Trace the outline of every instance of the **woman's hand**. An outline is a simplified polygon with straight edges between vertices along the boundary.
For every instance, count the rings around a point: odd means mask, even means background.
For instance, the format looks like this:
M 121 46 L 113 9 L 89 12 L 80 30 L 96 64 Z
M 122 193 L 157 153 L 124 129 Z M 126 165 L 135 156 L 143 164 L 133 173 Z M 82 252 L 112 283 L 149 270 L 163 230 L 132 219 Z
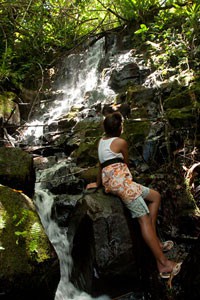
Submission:
M 93 182 L 88 184 L 87 183 L 86 189 L 98 188 L 97 182 Z

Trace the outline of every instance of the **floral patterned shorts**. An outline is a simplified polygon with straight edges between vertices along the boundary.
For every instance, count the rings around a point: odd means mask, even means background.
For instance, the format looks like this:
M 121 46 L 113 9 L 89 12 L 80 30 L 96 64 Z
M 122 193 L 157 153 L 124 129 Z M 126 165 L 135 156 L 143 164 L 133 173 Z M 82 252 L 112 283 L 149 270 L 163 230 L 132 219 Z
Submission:
M 143 186 L 133 181 L 133 179 L 129 169 L 125 163 L 116 163 L 106 167 L 102 169 L 102 183 L 105 188 L 105 193 L 111 193 L 120 197 L 121 199 L 130 211 L 133 218 L 142 216 L 149 213 L 148 208 L 143 198 L 145 198 L 149 192 L 149 188 Z

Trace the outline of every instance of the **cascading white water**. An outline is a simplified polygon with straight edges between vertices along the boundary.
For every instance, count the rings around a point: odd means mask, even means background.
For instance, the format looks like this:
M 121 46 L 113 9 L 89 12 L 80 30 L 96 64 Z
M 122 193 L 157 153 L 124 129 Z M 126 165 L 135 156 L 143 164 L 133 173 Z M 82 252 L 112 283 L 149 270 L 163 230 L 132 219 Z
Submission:
M 51 210 L 54 200 L 54 196 L 47 190 L 42 189 L 40 181 L 47 175 L 45 169 L 43 172 L 39 172 L 39 174 L 35 188 L 34 202 L 36 206 L 41 221 L 46 233 L 56 252 L 59 260 L 60 266 L 60 281 L 57 288 L 54 300 L 92 300 L 93 298 L 88 294 L 84 292 L 77 289 L 70 281 L 70 277 L 73 263 L 70 251 L 70 246 L 67 235 L 67 229 L 60 228 L 51 218 Z M 107 296 L 102 296 L 97 298 L 100 300 L 107 300 L 111 299 Z
M 106 67 L 103 72 L 99 72 L 99 69 L 101 62 L 105 57 L 105 53 L 104 46 L 105 42 L 103 38 L 96 42 L 93 46 L 88 49 L 83 53 L 73 54 L 69 55 L 63 62 L 62 72 L 63 70 L 62 78 L 56 84 L 54 93 L 63 96 L 58 96 L 55 100 L 51 102 L 51 107 L 46 110 L 42 117 L 40 117 L 27 124 L 28 128 L 23 133 L 23 139 L 26 140 L 29 138 L 34 136 L 34 143 L 38 144 L 39 138 L 43 136 L 43 131 L 44 125 L 49 125 L 55 120 L 68 113 L 73 106 L 82 106 L 86 109 L 90 109 L 91 106 L 99 103 L 104 104 L 113 103 L 116 96 L 116 93 L 108 85 L 111 74 L 114 69 L 119 70 L 123 68 L 126 64 L 133 62 L 141 64 L 140 60 L 137 62 L 133 56 L 131 50 L 124 51 L 123 53 L 117 53 L 115 42 L 109 53 L 107 53 L 109 67 Z
M 98 90 L 97 97 L 99 102 L 103 103 L 109 99 L 113 101 L 115 94 L 113 90 L 109 88 L 108 83 L 109 78 L 100 74 L 98 70 L 99 64 L 104 55 L 104 39 L 100 39 L 90 48 L 83 53 L 79 54 L 72 54 L 67 57 L 64 62 L 63 72 L 64 82 L 57 84 L 55 94 L 62 94 L 62 97 L 58 97 L 53 101 L 51 106 L 42 117 L 27 124 L 28 128 L 23 133 L 25 141 L 28 137 L 35 136 L 35 144 L 43 134 L 44 124 L 48 125 L 55 120 L 70 111 L 71 107 L 75 105 L 82 105 L 86 108 L 88 108 L 95 103 L 96 99 L 89 101 L 86 100 L 87 95 L 92 93 L 96 94 Z

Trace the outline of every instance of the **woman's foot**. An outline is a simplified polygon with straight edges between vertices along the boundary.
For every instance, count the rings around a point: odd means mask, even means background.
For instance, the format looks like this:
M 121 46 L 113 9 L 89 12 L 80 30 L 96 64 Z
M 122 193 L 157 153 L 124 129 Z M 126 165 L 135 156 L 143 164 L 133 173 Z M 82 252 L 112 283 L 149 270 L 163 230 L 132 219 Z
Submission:
M 159 273 L 162 279 L 163 278 L 170 278 L 172 276 L 174 277 L 175 276 L 180 272 L 181 268 L 181 266 L 182 262 L 178 263 L 173 261 L 168 260 L 164 263 L 166 264 L 158 264 L 158 267 Z
M 173 268 L 171 272 L 160 272 L 160 277 L 164 279 L 172 278 L 177 275 L 178 275 L 179 271 L 180 273 L 182 262 L 179 263 L 176 263 L 176 264 Z

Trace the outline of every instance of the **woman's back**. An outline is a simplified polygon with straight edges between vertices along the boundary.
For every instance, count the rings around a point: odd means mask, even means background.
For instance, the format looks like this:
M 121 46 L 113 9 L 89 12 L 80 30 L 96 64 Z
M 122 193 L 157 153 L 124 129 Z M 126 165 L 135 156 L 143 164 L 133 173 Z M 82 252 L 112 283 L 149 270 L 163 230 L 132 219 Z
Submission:
M 116 139 L 120 139 L 117 137 L 114 137 L 106 139 L 102 138 L 99 142 L 98 149 L 98 155 L 100 163 L 102 163 L 108 160 L 116 158 L 124 158 L 121 152 L 116 152 L 111 149 L 112 147 L 112 143 L 117 142 Z M 116 149 L 118 148 L 116 147 L 115 147 Z

